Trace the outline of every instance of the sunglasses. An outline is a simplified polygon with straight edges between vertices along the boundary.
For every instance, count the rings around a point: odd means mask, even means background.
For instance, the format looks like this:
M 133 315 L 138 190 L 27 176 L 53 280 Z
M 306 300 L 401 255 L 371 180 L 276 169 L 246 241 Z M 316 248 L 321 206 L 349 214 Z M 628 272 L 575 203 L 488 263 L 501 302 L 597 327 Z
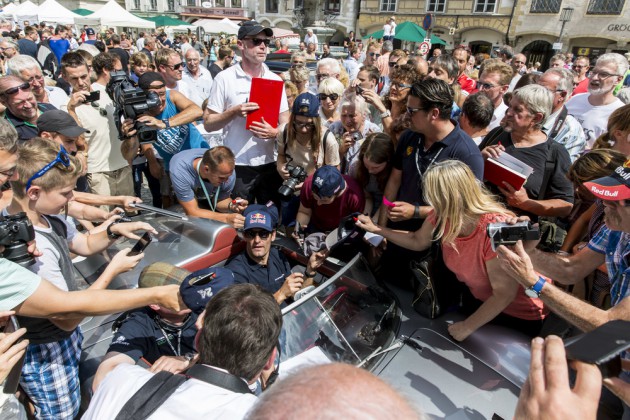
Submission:
M 293 123 L 296 129 L 307 129 L 309 130 L 315 127 L 313 123 L 302 123 L 295 121 Z
M 271 41 L 270 39 L 266 38 L 267 39 L 259 38 L 249 38 L 247 39 L 251 40 L 254 46 L 260 46 L 262 42 L 263 44 L 264 42 L 265 46 L 269 46 Z
M 486 90 L 498 87 L 498 85 L 492 85 L 494 84 L 480 82 L 478 81 L 476 85 L 476 88 L 479 90 Z
M 2 95 L 12 95 L 16 93 L 21 90 L 26 91 L 30 90 L 30 82 L 26 82 L 22 84 L 21 85 L 10 88 L 3 92 Z
M 370 53 L 369 54 L 370 57 L 374 57 L 378 58 L 382 55 L 377 53 L 372 52 Z
M 57 155 L 55 159 L 46 165 L 32 176 L 28 180 L 26 184 L 26 192 L 30 189 L 32 182 L 36 179 L 41 177 L 58 164 L 62 165 L 66 168 L 70 168 L 70 158 L 64 147 L 60 145 L 60 150 Z
M 338 75 L 334 74 L 318 74 L 315 76 L 318 81 L 320 81 L 324 79 L 336 77 Z
M 267 231 L 261 230 L 246 230 L 243 232 L 243 236 L 248 239 L 255 239 L 257 235 L 259 237 L 261 238 L 259 239 L 265 240 L 269 238 L 271 234 L 272 233 Z
M 181 69 L 184 70 L 181 68 L 185 65 L 184 62 L 180 62 L 180 63 L 173 65 L 168 65 L 166 66 L 173 69 L 173 70 L 177 71 Z
M 339 94 L 335 93 L 328 94 L 328 95 L 324 93 L 319 93 L 319 97 L 320 101 L 323 101 L 327 99 L 328 98 L 330 98 L 331 101 L 335 101 L 339 98 Z
M 394 83 L 390 86 L 395 86 L 400 90 L 408 89 L 412 87 L 414 85 L 402 83 Z
M 390 61 L 389 63 L 389 67 L 396 68 L 400 67 L 399 66 L 398 64 L 397 66 L 397 61 Z
M 295 63 L 290 65 L 290 68 L 302 68 L 306 65 L 303 63 Z

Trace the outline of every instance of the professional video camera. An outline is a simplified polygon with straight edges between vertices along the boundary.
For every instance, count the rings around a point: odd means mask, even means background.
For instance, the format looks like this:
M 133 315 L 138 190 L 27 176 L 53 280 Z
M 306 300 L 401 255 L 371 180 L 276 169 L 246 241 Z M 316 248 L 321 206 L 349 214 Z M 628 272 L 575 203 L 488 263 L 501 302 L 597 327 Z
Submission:
M 123 134 L 121 128 L 121 115 L 126 119 L 131 119 L 135 121 L 139 116 L 146 113 L 151 110 L 159 107 L 161 103 L 158 95 L 154 92 L 145 92 L 137 86 L 135 86 L 124 71 L 112 71 L 110 80 L 106 88 L 107 93 L 111 97 L 115 104 L 114 118 L 119 134 L 119 138 L 123 141 Z M 137 131 L 138 139 L 140 143 L 151 143 L 157 141 L 157 129 L 149 127 L 142 123 L 136 121 L 134 126 Z
M 513 224 L 501 223 L 492 223 L 487 225 L 487 232 L 488 236 L 491 240 L 492 249 L 495 250 L 500 245 L 514 245 L 519 240 L 536 240 L 540 238 L 540 232 L 537 226 L 533 227 L 529 222 L 525 221 Z
M 289 174 L 289 178 L 284 181 L 278 192 L 281 196 L 281 199 L 286 200 L 290 199 L 295 192 L 297 185 L 301 183 L 306 179 L 307 175 L 306 170 L 302 167 L 298 165 L 293 165 L 287 162 L 286 168 Z
M 34 258 L 28 251 L 28 242 L 35 240 L 35 232 L 32 223 L 23 211 L 14 215 L 10 215 L 2 217 L 0 215 L 0 245 L 5 246 L 2 257 L 26 267 L 34 263 Z

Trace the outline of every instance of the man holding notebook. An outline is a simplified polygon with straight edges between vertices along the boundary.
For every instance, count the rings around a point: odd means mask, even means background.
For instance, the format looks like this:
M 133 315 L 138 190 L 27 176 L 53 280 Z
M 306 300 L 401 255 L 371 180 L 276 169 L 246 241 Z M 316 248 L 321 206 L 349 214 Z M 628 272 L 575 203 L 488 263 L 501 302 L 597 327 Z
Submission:
M 204 112 L 204 126 L 207 131 L 223 129 L 224 145 L 232 150 L 236 158 L 236 182 L 233 194 L 246 198 L 250 203 L 265 203 L 271 200 L 277 201 L 277 191 L 282 181 L 276 169 L 274 154 L 274 142 L 278 131 L 276 125 L 271 124 L 263 118 L 257 120 L 246 126 L 247 115 L 264 107 L 273 107 L 264 110 L 267 115 L 278 106 L 278 125 L 286 123 L 289 116 L 287 99 L 283 88 L 277 99 L 268 94 L 264 102 L 256 103 L 251 96 L 252 80 L 258 78 L 276 81 L 281 81 L 280 77 L 272 73 L 265 64 L 267 48 L 273 35 L 272 29 L 264 27 L 255 21 L 248 21 L 241 24 L 238 34 L 238 47 L 241 51 L 242 61 L 218 74 L 212 86 L 207 108 Z

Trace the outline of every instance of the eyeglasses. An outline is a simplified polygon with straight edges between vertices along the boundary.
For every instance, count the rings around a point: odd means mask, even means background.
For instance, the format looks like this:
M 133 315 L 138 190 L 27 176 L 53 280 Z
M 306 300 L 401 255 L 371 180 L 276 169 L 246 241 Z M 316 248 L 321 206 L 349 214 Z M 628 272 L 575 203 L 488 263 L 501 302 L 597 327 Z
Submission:
M 414 85 L 402 83 L 392 83 L 391 87 L 395 86 L 398 88 L 396 89 L 402 90 L 411 88 Z
M 269 38 L 247 38 L 252 42 L 254 46 L 260 46 L 261 42 L 265 44 L 265 46 L 269 46 L 271 41 Z
M 390 61 L 389 63 L 389 67 L 398 68 L 399 66 L 397 65 L 397 61 Z
M 290 65 L 290 68 L 302 68 L 306 65 L 303 63 L 295 63 Z
M 44 76 L 42 75 L 37 75 L 39 76 L 34 76 L 30 78 L 29 78 L 27 83 L 31 84 L 35 81 L 37 81 L 41 83 L 44 82 Z
M 0 171 L 0 175 L 4 176 L 8 179 L 12 178 L 14 175 L 17 169 L 17 166 L 15 166 L 5 171 Z
M 272 233 L 267 231 L 261 230 L 246 230 L 243 232 L 243 236 L 248 239 L 255 239 L 257 235 L 259 237 L 261 238 L 259 239 L 265 240 L 269 238 L 271 234 Z
M 319 93 L 319 97 L 320 101 L 323 101 L 327 99 L 328 98 L 330 98 L 331 101 L 336 101 L 339 97 L 340 96 L 336 93 L 327 94 L 323 93 Z
M 335 77 L 338 75 L 334 74 L 316 74 L 316 78 L 319 82 L 320 81 L 324 79 Z
M 26 91 L 30 90 L 30 83 L 26 82 L 22 84 L 21 85 L 10 88 L 3 92 L 2 95 L 12 95 L 16 93 L 21 90 Z
M 377 53 L 372 52 L 368 54 L 370 57 L 374 57 L 378 58 L 382 55 Z
M 55 159 L 46 165 L 32 176 L 28 180 L 26 184 L 26 192 L 30 189 L 31 185 L 34 180 L 43 176 L 58 163 L 62 165 L 66 168 L 70 168 L 70 158 L 64 147 L 60 146 L 60 150 Z
M 476 88 L 479 90 L 486 90 L 494 88 L 500 86 L 498 85 L 494 85 L 489 83 L 485 83 L 478 81 L 476 85 Z
M 601 72 L 593 70 L 590 74 L 588 78 L 592 78 L 596 76 L 601 80 L 605 80 L 609 78 L 614 76 L 618 76 L 618 75 L 605 72 Z
M 590 66 L 586 65 L 573 65 L 572 68 L 577 69 L 587 68 Z
M 297 129 L 305 129 L 310 130 L 314 128 L 314 124 L 312 123 L 301 123 L 297 121 L 294 121 L 294 127 Z
M 410 117 L 414 115 L 417 112 L 422 110 L 422 108 L 416 108 L 406 107 L 406 114 L 410 116 Z
M 183 70 L 183 68 L 181 67 L 185 66 L 184 62 L 181 62 L 174 65 L 165 65 L 170 68 L 171 68 L 176 71 Z

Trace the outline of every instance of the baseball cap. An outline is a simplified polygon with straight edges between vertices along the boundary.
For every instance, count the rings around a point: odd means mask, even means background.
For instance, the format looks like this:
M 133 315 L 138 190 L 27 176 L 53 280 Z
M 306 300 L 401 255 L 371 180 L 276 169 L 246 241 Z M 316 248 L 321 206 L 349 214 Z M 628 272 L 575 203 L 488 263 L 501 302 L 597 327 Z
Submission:
M 240 27 L 238 33 L 238 39 L 241 40 L 248 36 L 256 35 L 264 31 L 265 35 L 272 37 L 273 35 L 273 29 L 269 28 L 263 26 L 259 23 L 253 20 L 249 20 L 251 21 L 246 21 L 240 24 Z
M 292 114 L 308 117 L 318 117 L 319 115 L 320 102 L 318 97 L 311 93 L 306 92 L 298 95 L 294 102 L 292 109 Z
M 95 35 L 95 30 L 92 28 L 87 28 L 86 31 L 86 35 L 91 36 L 91 35 Z
M 138 285 L 141 288 L 153 287 L 176 284 L 179 285 L 191 274 L 190 271 L 184 269 L 165 262 L 156 262 L 147 266 L 142 270 L 139 278 Z
M 603 200 L 612 201 L 626 200 L 630 199 L 630 160 L 628 160 L 621 166 L 617 167 L 611 175 L 590 181 L 584 183 L 585 188 L 595 196 Z
M 331 197 L 344 188 L 345 188 L 345 182 L 341 173 L 336 167 L 329 165 L 325 165 L 316 170 L 313 176 L 312 187 L 312 191 L 322 198 L 327 197 Z
M 194 312 L 198 314 L 202 312 L 213 296 L 221 290 L 234 284 L 235 282 L 233 272 L 229 269 L 222 267 L 211 267 L 191 273 L 182 280 L 180 287 L 180 294 L 186 306 Z
M 76 121 L 66 112 L 59 110 L 49 110 L 40 115 L 37 121 L 37 127 L 40 132 L 46 131 L 47 132 L 56 132 L 68 137 L 77 137 L 85 133 L 90 133 L 90 131 L 78 125 Z
M 145 72 L 138 80 L 138 86 L 144 90 L 148 90 L 153 82 L 158 81 L 162 82 L 162 84 L 165 84 L 165 80 L 161 74 L 157 72 Z
M 244 230 L 259 228 L 269 231 L 273 231 L 278 222 L 279 218 L 278 211 L 274 204 L 270 202 L 268 205 L 256 204 L 249 205 L 243 212 L 243 216 L 245 217 Z

